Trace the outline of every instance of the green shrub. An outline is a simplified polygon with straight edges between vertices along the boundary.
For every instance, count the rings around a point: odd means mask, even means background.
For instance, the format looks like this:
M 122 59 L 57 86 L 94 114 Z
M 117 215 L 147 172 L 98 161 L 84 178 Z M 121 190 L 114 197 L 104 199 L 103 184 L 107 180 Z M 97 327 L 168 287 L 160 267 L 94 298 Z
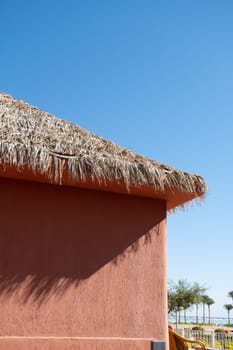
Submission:
M 203 327 L 199 326 L 196 326 L 192 327 L 192 330 L 197 331 L 203 331 L 204 330 Z
M 217 328 L 214 330 L 216 333 L 220 333 L 227 334 L 229 331 L 223 328 Z

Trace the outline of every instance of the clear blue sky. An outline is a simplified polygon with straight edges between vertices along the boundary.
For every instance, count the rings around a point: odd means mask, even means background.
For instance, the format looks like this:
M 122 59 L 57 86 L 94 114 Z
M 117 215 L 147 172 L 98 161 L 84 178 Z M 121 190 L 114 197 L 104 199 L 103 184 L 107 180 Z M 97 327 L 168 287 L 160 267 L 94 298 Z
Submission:
M 1 1 L 0 90 L 77 124 L 124 147 L 183 170 L 200 174 L 205 178 L 209 189 L 205 202 L 200 206 L 195 206 L 184 212 L 180 211 L 168 217 L 168 276 L 175 281 L 184 277 L 191 282 L 196 281 L 209 287 L 207 294 L 215 300 L 212 310 L 212 316 L 227 316 L 222 304 L 232 302 L 227 296 L 228 291 L 233 290 L 232 267 L 233 236 L 232 231 L 232 188 L 233 164 L 232 159 L 233 137 L 233 0 L 116 0 L 41 0 Z

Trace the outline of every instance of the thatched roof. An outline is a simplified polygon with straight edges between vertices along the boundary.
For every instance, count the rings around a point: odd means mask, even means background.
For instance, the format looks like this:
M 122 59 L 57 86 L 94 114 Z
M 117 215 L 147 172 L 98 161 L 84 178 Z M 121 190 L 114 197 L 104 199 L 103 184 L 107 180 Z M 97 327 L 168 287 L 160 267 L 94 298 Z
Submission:
M 85 182 L 87 178 L 100 181 L 108 181 L 123 182 L 129 190 L 131 186 L 149 186 L 161 192 L 167 189 L 190 193 L 197 197 L 203 195 L 207 189 L 202 177 L 184 172 L 139 155 L 130 150 L 122 148 L 111 142 L 83 129 L 78 126 L 63 120 L 3 93 L 0 93 L 0 164 L 20 168 L 27 167 L 42 174 L 49 174 L 50 180 L 59 183 L 65 171 L 69 176 L 71 181 L 81 181 Z

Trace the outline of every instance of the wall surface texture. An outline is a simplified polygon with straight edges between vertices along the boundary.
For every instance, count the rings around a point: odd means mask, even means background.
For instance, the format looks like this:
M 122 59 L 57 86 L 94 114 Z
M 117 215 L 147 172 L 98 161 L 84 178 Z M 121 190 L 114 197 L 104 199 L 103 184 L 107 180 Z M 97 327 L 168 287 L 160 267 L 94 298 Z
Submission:
M 166 205 L 165 201 L 72 188 L 12 180 L 0 179 L 1 226 L 0 237 L 0 349 L 103 349 L 150 349 L 148 339 L 167 340 L 166 260 Z

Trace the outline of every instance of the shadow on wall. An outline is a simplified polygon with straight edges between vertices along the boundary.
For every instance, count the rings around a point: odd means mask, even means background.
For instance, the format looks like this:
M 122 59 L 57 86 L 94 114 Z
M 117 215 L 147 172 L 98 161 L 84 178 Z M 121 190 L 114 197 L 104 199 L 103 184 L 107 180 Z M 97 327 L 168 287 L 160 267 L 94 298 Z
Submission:
M 71 285 L 77 286 L 81 281 L 86 279 L 110 261 L 116 264 L 123 258 L 126 253 L 137 251 L 139 238 L 143 236 L 145 244 L 151 241 L 150 230 L 157 225 L 159 234 L 159 223 L 165 218 L 165 202 L 160 202 L 149 199 L 69 188 L 0 179 L 1 201 L 0 261 L 0 297 L 7 297 L 20 291 L 23 303 L 29 301 L 39 304 L 46 301 L 51 295 L 60 295 Z

